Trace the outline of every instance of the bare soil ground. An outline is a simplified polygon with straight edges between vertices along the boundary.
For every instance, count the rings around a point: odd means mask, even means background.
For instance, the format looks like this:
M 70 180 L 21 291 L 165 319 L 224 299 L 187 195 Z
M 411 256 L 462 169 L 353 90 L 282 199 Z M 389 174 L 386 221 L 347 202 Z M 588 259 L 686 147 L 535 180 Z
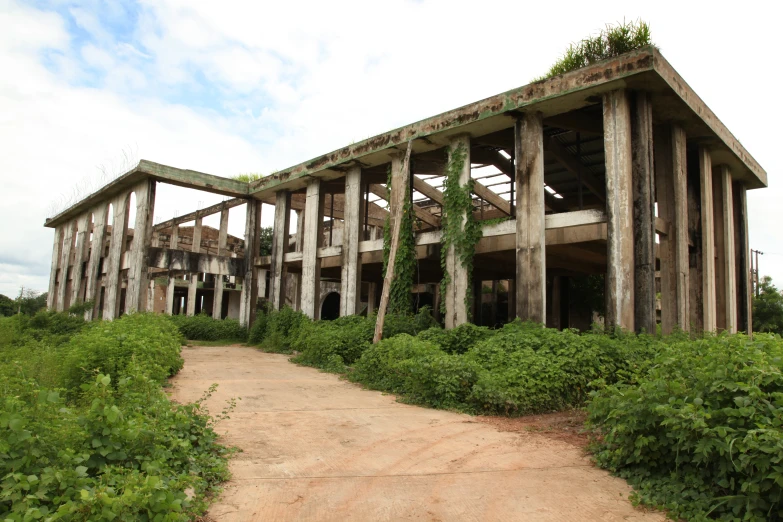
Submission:
M 400 404 L 390 395 L 364 390 L 333 375 L 289 363 L 286 356 L 263 353 L 247 346 L 183 348 L 185 367 L 172 381 L 172 397 L 180 402 L 196 400 L 214 382 L 220 386 L 208 403 L 214 414 L 220 412 L 229 397 L 241 398 L 231 417 L 217 425 L 225 443 L 242 449 L 231 461 L 232 478 L 211 508 L 207 519 L 218 522 L 249 521 L 370 521 L 405 520 L 430 521 L 664 521 L 664 515 L 635 509 L 627 499 L 631 489 L 622 481 L 592 466 L 584 451 L 585 438 L 579 430 L 579 412 L 520 418 L 478 417 Z

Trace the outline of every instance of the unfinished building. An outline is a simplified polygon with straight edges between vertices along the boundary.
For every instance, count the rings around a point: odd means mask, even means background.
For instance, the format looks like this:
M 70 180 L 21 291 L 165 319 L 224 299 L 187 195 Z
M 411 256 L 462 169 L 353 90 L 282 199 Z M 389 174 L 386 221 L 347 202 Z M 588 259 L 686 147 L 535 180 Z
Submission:
M 498 324 L 517 317 L 559 327 L 580 325 L 570 281 L 589 274 L 604 275 L 604 314 L 607 324 L 631 330 L 685 329 L 750 331 L 749 252 L 746 191 L 767 186 L 767 174 L 655 48 L 650 47 L 527 85 L 362 141 L 249 183 L 145 161 L 96 192 L 45 222 L 55 231 L 48 306 L 60 311 L 84 299 L 95 303 L 87 317 L 116 318 L 119 314 L 147 310 L 194 313 L 202 310 L 216 317 L 236 316 L 245 325 L 252 321 L 260 296 L 277 309 L 288 303 L 317 319 L 330 299 L 328 317 L 376 311 L 384 281 L 383 228 L 407 197 L 415 215 L 416 279 L 410 290 L 437 310 L 444 302 L 447 328 L 470 320 Z M 471 275 L 451 250 L 445 256 L 450 276 L 443 293 L 440 289 L 447 157 L 459 147 L 467 156 L 457 177 L 463 187 L 472 180 L 473 205 L 461 216 L 447 216 L 453 222 L 478 221 L 483 235 L 475 245 Z M 226 202 L 153 226 L 156 183 L 168 183 L 229 196 Z M 262 206 L 274 206 L 271 255 L 261 255 L 259 232 Z M 228 238 L 228 208 L 247 205 L 243 239 Z M 206 236 L 201 219 L 220 212 L 220 228 Z M 135 221 L 128 223 L 130 194 L 135 194 Z M 396 186 L 411 186 L 399 200 L 392 197 Z M 195 221 L 187 232 L 179 225 Z

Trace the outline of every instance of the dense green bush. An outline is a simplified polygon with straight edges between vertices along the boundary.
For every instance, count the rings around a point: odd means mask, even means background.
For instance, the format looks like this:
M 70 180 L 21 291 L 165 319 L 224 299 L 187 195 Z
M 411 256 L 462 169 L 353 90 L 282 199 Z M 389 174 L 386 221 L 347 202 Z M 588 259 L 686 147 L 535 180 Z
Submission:
M 185 338 L 189 340 L 206 341 L 238 341 L 243 342 L 247 340 L 248 336 L 247 329 L 240 325 L 237 320 L 227 318 L 222 320 L 213 318 L 205 313 L 201 313 L 193 316 L 182 315 L 166 316 L 174 323 Z
M 418 337 L 424 340 L 428 340 L 435 343 L 439 346 L 446 352 L 450 354 L 461 354 L 465 353 L 477 343 L 492 336 L 494 332 L 487 328 L 474 325 L 471 323 L 466 323 L 448 330 L 437 327 L 430 328 L 419 333 Z
M 300 328 L 303 324 L 310 321 L 303 313 L 296 311 L 286 305 L 278 311 L 273 310 L 269 312 L 267 319 L 265 335 L 262 342 L 262 346 L 266 351 L 281 353 L 291 353 L 291 344 L 297 336 Z
M 595 447 L 597 463 L 628 479 L 637 489 L 638 500 L 667 509 L 674 516 L 694 520 L 712 519 L 756 521 L 783 520 L 783 339 L 757 334 L 752 341 L 743 335 L 710 337 L 694 341 L 674 340 L 660 350 L 647 371 L 635 384 L 617 383 L 596 392 L 588 408 L 590 424 L 599 436 Z
M 264 311 L 259 311 L 248 333 L 248 344 L 257 345 L 261 343 L 266 335 L 268 320 L 268 313 Z
M 301 353 L 292 361 L 303 364 L 328 369 L 332 371 L 341 371 L 345 365 L 352 365 L 371 344 L 374 332 L 375 324 L 374 319 L 358 316 L 347 316 L 331 321 L 304 322 L 300 327 L 297 335 L 291 344 L 291 348 Z
M 0 320 L 0 516 L 0 520 L 191 520 L 204 510 L 206 494 L 227 477 L 227 449 L 217 443 L 212 420 L 203 407 L 203 400 L 189 405 L 173 405 L 162 390 L 160 381 L 181 367 L 179 332 L 165 317 L 144 314 L 125 316 L 112 322 L 99 322 L 79 326 L 64 315 L 48 314 L 28 321 L 17 319 Z M 66 329 L 76 333 L 63 341 Z M 185 490 L 193 491 L 191 499 Z
M 414 336 L 423 331 L 438 325 L 432 316 L 431 307 L 423 306 L 416 314 L 404 313 L 387 313 L 385 316 L 383 332 L 383 338 L 386 339 L 404 333 Z M 371 316 L 374 323 L 375 321 L 375 315 Z

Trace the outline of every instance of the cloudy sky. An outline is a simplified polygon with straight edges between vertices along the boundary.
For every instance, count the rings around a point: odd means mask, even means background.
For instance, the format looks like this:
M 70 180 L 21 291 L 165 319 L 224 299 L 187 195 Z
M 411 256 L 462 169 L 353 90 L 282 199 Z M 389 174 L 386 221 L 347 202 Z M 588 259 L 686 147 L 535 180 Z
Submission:
M 783 247 L 778 242 L 783 193 L 776 179 L 781 166 L 777 133 L 771 125 L 780 118 L 775 68 L 767 49 L 777 48 L 777 22 L 766 2 L 744 1 L 741 6 L 723 9 L 720 2 L 539 2 L 501 1 L 279 2 L 199 1 L 195 0 L 47 2 L 0 0 L 0 287 L 0 294 L 15 295 L 21 286 L 43 291 L 47 288 L 53 231 L 42 226 L 47 213 L 78 193 L 86 192 L 139 158 L 225 176 L 252 172 L 265 174 L 306 160 L 344 145 L 526 83 L 544 73 L 570 42 L 597 31 L 606 23 L 639 17 L 651 23 L 653 38 L 671 63 L 769 173 L 770 189 L 750 192 L 751 246 L 765 252 L 761 270 L 783 285 Z M 220 197 L 160 187 L 156 222 L 220 201 Z M 242 216 L 231 215 L 232 230 L 241 234 Z

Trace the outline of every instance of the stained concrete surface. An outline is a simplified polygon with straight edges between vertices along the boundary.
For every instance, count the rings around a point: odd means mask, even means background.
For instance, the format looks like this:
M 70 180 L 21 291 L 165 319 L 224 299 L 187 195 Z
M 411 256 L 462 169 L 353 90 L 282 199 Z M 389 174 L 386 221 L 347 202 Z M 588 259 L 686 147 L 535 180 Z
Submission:
M 207 403 L 213 413 L 219 413 L 229 398 L 240 398 L 235 411 L 217 426 L 225 443 L 243 449 L 231 461 L 232 478 L 209 510 L 209 517 L 217 522 L 272 521 L 376 521 L 397 520 L 452 521 L 664 521 L 663 515 L 634 508 L 627 499 L 631 489 L 622 481 L 592 466 L 580 447 L 536 433 L 513 433 L 501 431 L 471 416 L 401 404 L 392 396 L 362 389 L 333 375 L 288 363 L 287 356 L 263 353 L 246 346 L 184 348 L 185 367 L 172 381 L 172 397 L 181 402 L 197 400 L 213 382 L 220 386 Z

